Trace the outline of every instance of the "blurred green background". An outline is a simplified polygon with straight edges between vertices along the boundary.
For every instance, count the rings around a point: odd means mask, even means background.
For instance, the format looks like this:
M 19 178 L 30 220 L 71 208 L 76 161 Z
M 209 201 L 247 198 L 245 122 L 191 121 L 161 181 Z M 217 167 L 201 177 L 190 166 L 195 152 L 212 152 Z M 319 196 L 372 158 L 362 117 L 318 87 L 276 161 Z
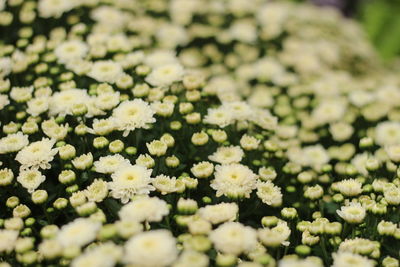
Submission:
M 356 11 L 355 16 L 363 25 L 368 35 L 376 47 L 383 59 L 390 60 L 395 58 L 400 55 L 400 0 L 366 0 L 362 1 L 359 1 Z
M 400 0 L 292 0 L 295 1 L 301 1 L 310 2 L 317 5 L 328 6 L 333 6 L 342 11 L 346 16 L 353 17 L 359 21 L 363 26 L 370 39 L 377 49 L 378 52 L 385 61 L 390 62 L 394 60 L 399 61 L 400 49 Z

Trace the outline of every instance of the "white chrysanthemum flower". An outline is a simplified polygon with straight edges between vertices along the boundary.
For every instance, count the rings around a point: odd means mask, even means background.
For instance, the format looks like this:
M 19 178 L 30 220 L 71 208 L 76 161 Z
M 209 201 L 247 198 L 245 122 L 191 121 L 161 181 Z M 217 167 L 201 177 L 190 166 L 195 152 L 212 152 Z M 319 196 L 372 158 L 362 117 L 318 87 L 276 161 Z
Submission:
M 371 260 L 366 257 L 356 254 L 354 254 L 350 252 L 339 252 L 337 253 L 333 253 L 333 263 L 332 267 L 374 267 L 375 263 Z
M 195 177 L 200 178 L 205 178 L 210 177 L 214 170 L 214 165 L 211 163 L 206 161 L 202 161 L 192 166 L 191 171 Z
M 17 102 L 25 102 L 31 99 L 32 97 L 32 93 L 34 89 L 34 87 L 33 86 L 30 86 L 26 87 L 12 87 L 10 94 L 10 98 Z
M 118 214 L 121 220 L 135 221 L 142 222 L 160 222 L 163 218 L 165 216 L 169 214 L 169 210 L 166 202 L 156 197 L 143 197 L 134 200 L 127 204 L 122 207 Z
M 135 100 L 122 102 L 118 107 L 113 110 L 113 115 L 112 115 L 115 120 L 116 125 L 119 130 L 124 131 L 124 136 L 128 136 L 129 132 L 134 130 L 138 128 L 148 128 L 150 123 L 151 124 L 156 122 L 156 119 L 154 117 L 154 112 L 148 103 L 140 99 L 133 99 Z
M 338 251 L 341 252 L 345 252 L 343 251 L 360 254 L 367 255 L 371 253 L 376 249 L 379 249 L 380 245 L 380 243 L 376 241 L 368 240 L 370 239 L 358 238 L 359 237 L 352 239 L 347 239 L 341 242 Z
M 93 120 L 92 129 L 89 129 L 90 132 L 97 135 L 106 135 L 115 130 L 116 128 L 116 123 L 114 118 L 110 117 L 111 118 L 103 119 L 95 119 Z
M 184 267 L 188 266 L 195 267 L 205 267 L 209 266 L 209 258 L 206 254 L 192 250 L 184 250 L 180 255 L 178 260 L 174 263 L 173 267 Z M 185 2 L 188 0 L 184 0 Z
M 234 221 L 236 218 L 239 210 L 237 204 L 235 203 L 219 203 L 221 204 L 209 205 L 208 205 L 199 209 L 197 213 L 198 213 L 201 218 L 210 222 L 213 224 L 218 224 L 224 222 L 230 221 Z
M 117 106 L 120 102 L 120 93 L 118 92 L 106 92 L 108 93 L 103 93 L 98 95 L 95 99 L 94 103 L 96 107 L 102 110 L 110 110 Z
M 329 162 L 330 158 L 327 152 L 322 146 L 318 144 L 318 145 L 309 146 L 305 147 L 299 151 L 300 155 L 299 155 L 295 153 L 290 153 L 294 151 L 290 149 L 288 151 L 288 155 L 289 159 L 293 161 L 302 165 L 315 167 L 319 167 Z
M 50 102 L 50 98 L 46 96 L 42 96 L 40 97 L 36 97 L 32 99 L 27 102 L 27 107 L 26 112 L 33 116 L 38 116 L 43 113 L 47 111 L 49 108 Z
M 258 231 L 258 236 L 260 240 L 265 246 L 272 247 L 276 247 L 282 245 L 286 246 L 290 243 L 286 240 L 289 238 L 291 231 L 289 227 L 287 226 L 287 222 L 283 221 L 279 221 L 277 225 L 276 226 L 272 228 L 268 228 L 260 229 Z
M 73 259 L 71 263 L 71 267 L 111 267 L 115 266 L 116 263 L 114 259 L 108 255 L 103 253 L 95 252 L 97 253 L 90 252 L 86 252 Z
M 315 120 L 317 122 L 322 125 L 323 124 L 331 122 L 335 122 L 339 120 L 343 117 L 345 113 L 347 108 L 346 103 L 345 101 L 338 100 L 333 99 L 335 100 L 326 100 L 322 102 L 313 110 L 312 115 L 312 116 Z
M 257 175 L 253 173 L 253 171 L 244 165 L 233 163 L 235 164 L 221 165 L 217 165 L 215 168 L 215 174 L 214 172 L 215 179 L 211 183 L 211 187 L 218 192 L 216 192 L 217 198 L 223 195 L 234 198 L 243 198 L 241 197 L 249 198 L 252 190 L 256 188 Z
M 101 157 L 96 161 L 93 163 L 96 172 L 105 174 L 109 174 L 113 173 L 119 169 L 130 165 L 130 161 L 119 154 L 113 154 L 115 155 L 110 155 Z
M 279 267 L 323 267 L 323 263 L 321 259 L 315 257 L 311 258 L 306 258 L 304 259 L 300 258 L 288 257 L 280 260 L 278 264 Z
M 282 205 L 282 200 L 283 196 L 281 192 L 281 188 L 275 185 L 269 180 L 265 182 L 258 182 L 257 185 L 257 195 L 262 201 L 264 203 L 273 207 L 278 207 Z
M 180 61 L 176 58 L 176 53 L 172 50 L 165 50 L 157 49 L 159 50 L 152 51 L 145 57 L 144 62 L 147 65 L 153 68 L 160 66 L 171 64 L 176 64 Z
M 65 63 L 72 60 L 82 59 L 86 56 L 88 51 L 88 47 L 86 43 L 82 41 L 78 40 L 68 40 L 58 45 L 54 52 L 59 62 L 64 63 Z
M 207 115 L 204 117 L 203 122 L 207 124 L 217 125 L 222 128 L 234 123 L 234 118 L 232 112 L 225 106 L 221 106 L 217 108 L 209 108 L 207 111 Z
M 217 151 L 208 157 L 209 160 L 222 164 L 239 163 L 242 159 L 244 155 L 244 153 L 242 149 L 238 146 L 231 146 L 227 147 L 218 147 Z
M 228 32 L 230 35 L 232 39 L 240 41 L 246 43 L 252 43 L 256 41 L 257 37 L 257 31 L 255 23 L 254 23 L 250 20 L 246 20 L 242 19 L 244 20 L 238 20 L 233 23 L 228 30 Z
M 396 144 L 394 145 L 390 145 L 385 147 L 385 150 L 390 160 L 394 161 L 395 162 L 400 162 L 400 144 Z
M 4 109 L 4 107 L 8 105 L 10 103 L 8 95 L 6 95 L 0 94 L 0 110 Z
M 108 194 L 108 184 L 107 182 L 100 179 L 95 179 L 84 191 L 85 196 L 87 197 L 88 201 L 96 202 L 100 202 L 106 198 Z
M 353 202 L 348 205 L 344 206 L 342 206 L 340 210 L 337 210 L 337 214 L 348 223 L 357 224 L 363 222 L 364 219 L 366 215 L 366 209 L 359 203 L 355 203 Z
M 335 189 L 336 189 L 342 194 L 345 196 L 356 196 L 362 193 L 362 184 L 358 181 L 354 179 L 345 179 L 347 180 L 343 180 L 334 184 Z
M 141 233 L 135 236 L 128 241 L 125 246 L 125 261 L 127 264 L 131 264 L 135 266 L 150 267 L 166 267 L 171 265 L 175 261 L 178 256 L 178 252 L 176 246 L 176 240 L 169 231 L 165 230 L 154 230 L 147 232 Z
M 389 145 L 400 144 L 400 122 L 385 121 L 378 124 L 375 129 L 375 139 L 376 143 L 382 146 Z
M 184 70 L 182 66 L 179 64 L 174 63 L 176 64 L 169 64 L 157 67 L 154 69 L 152 71 L 146 78 L 146 82 L 154 86 L 169 86 L 175 82 L 182 80 L 184 74 Z
M 266 130 L 275 130 L 278 124 L 278 120 L 277 117 L 273 116 L 268 110 L 262 109 L 254 109 L 250 118 L 251 121 L 256 124 L 260 127 Z
M 0 139 L 0 154 L 4 154 L 18 151 L 25 147 L 29 144 L 28 136 L 23 134 L 22 132 L 16 132 L 18 133 L 11 134 L 4 137 Z
M 393 205 L 399 205 L 400 203 L 400 188 L 396 187 L 391 188 L 385 189 L 384 189 L 383 193 L 384 193 L 385 200 L 386 200 L 388 204 Z
M 178 188 L 177 187 L 177 181 L 176 177 L 171 177 L 161 174 L 152 179 L 152 184 L 155 188 L 158 191 L 163 195 L 171 193 L 176 192 Z
M 152 171 L 142 166 L 138 165 L 131 165 L 129 166 L 125 166 L 119 169 L 114 173 L 112 175 L 112 180 L 109 184 L 109 189 L 111 190 L 111 194 L 114 198 L 121 199 L 121 203 L 127 203 L 133 196 L 138 195 L 146 195 L 156 188 L 150 185 L 152 179 L 150 178 Z
M 92 219 L 78 218 L 73 221 L 63 226 L 58 233 L 56 238 L 60 244 L 64 247 L 77 246 L 81 247 L 95 240 L 97 233 L 100 229 L 102 225 L 98 222 L 90 220 Z
M 56 141 L 53 139 L 43 138 L 41 141 L 33 142 L 19 151 L 15 158 L 21 165 L 21 169 L 36 168 L 48 169 L 51 167 L 50 163 L 54 158 L 58 151 L 58 149 L 53 147 Z
M 80 105 L 87 105 L 90 98 L 86 90 L 82 89 L 70 89 L 54 93 L 50 100 L 49 113 L 51 116 L 58 115 L 63 115 L 61 116 L 69 115 L 73 115 L 72 111 L 74 106 L 79 104 Z
M 94 62 L 92 67 L 90 71 L 87 75 L 92 78 L 98 81 L 98 82 L 102 82 L 115 83 L 118 78 L 123 74 L 123 70 L 119 63 L 115 62 L 111 60 L 100 60 L 102 61 L 98 61 Z
M 157 31 L 155 35 L 155 36 L 161 47 L 168 48 L 172 49 L 179 45 L 186 45 L 189 41 L 189 37 L 187 31 L 181 25 L 177 25 L 165 23 L 163 23 Z
M 40 0 L 38 4 L 38 9 L 40 17 L 47 18 L 48 18 L 52 17 L 57 18 L 61 17 L 62 14 L 74 8 L 76 2 L 74 1 L 53 0 Z
M 366 175 L 368 174 L 368 170 L 366 168 L 366 163 L 370 156 L 369 156 L 367 152 L 363 152 L 365 153 L 355 155 L 352 159 L 351 162 L 351 163 L 356 169 L 360 174 Z
M 29 170 L 24 170 L 20 172 L 17 178 L 17 180 L 23 187 L 27 189 L 29 193 L 31 193 L 39 187 L 41 183 L 45 181 L 46 177 L 39 171 L 34 169 L 27 169 Z
M 243 224 L 236 222 L 228 222 L 221 225 L 216 229 L 209 234 L 209 238 L 213 243 L 216 249 L 221 252 L 224 253 L 236 255 L 252 251 L 257 245 L 257 235 L 256 231 L 252 228 L 248 226 L 244 226 Z
M 19 233 L 18 231 L 11 230 L 7 230 L 1 229 L 0 232 L 0 253 L 6 252 L 10 252 L 13 250 L 18 237 Z

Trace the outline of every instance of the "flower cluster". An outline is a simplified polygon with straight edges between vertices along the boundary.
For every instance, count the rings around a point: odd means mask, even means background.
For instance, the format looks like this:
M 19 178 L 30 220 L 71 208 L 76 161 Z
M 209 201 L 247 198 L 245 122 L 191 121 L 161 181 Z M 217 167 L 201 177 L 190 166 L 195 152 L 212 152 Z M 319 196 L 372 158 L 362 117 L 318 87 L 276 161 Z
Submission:
M 109 267 L 115 266 L 176 267 L 236 266 L 241 267 L 399 266 L 400 232 L 400 78 L 381 65 L 357 24 L 343 18 L 333 10 L 281 1 L 245 0 L 69 0 L 40 0 L 36 1 L 0 0 L 0 261 L 0 266 L 42 266 Z

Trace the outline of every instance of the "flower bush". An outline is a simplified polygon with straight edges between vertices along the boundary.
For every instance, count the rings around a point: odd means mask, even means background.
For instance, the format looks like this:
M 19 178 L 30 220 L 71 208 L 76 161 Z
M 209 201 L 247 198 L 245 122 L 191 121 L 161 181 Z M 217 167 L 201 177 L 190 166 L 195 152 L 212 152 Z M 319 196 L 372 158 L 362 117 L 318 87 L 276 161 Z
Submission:
M 141 266 L 145 267 L 222 266 L 387 266 L 398 266 L 400 243 L 399 209 L 400 197 L 400 82 L 394 73 L 382 67 L 359 27 L 331 10 L 285 2 L 204 0 L 80 1 L 41 0 L 37 1 L 8 0 L 0 2 L 0 119 L 0 252 L 1 266 Z

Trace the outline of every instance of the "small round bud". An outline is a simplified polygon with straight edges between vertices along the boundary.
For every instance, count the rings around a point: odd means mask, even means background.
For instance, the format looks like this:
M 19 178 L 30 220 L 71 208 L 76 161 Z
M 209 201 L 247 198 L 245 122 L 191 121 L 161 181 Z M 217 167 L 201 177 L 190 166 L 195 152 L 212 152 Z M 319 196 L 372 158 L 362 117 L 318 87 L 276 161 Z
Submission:
M 216 258 L 216 262 L 217 266 L 222 267 L 228 267 L 233 266 L 235 265 L 237 261 L 237 257 L 233 255 L 229 254 L 218 254 Z
M 197 124 L 201 122 L 201 114 L 196 112 L 193 113 L 187 114 L 185 118 L 187 123 L 190 124 Z
M 361 139 L 360 138 L 359 146 L 364 149 L 372 147 L 374 144 L 373 139 L 369 137 L 365 137 Z
M 31 211 L 27 206 L 23 204 L 20 204 L 14 208 L 13 211 L 13 216 L 16 217 L 24 218 L 28 217 L 31 213 Z
M 100 240 L 107 240 L 112 238 L 117 235 L 117 227 L 113 224 L 105 224 L 107 225 L 103 225 L 99 232 L 98 236 Z
M 41 237 L 45 239 L 50 239 L 54 238 L 57 234 L 59 230 L 59 229 L 57 225 L 47 225 L 43 227 L 40 232 Z
M 186 102 L 188 103 L 183 102 L 185 103 L 180 103 L 179 106 L 179 112 L 182 114 L 187 114 L 193 111 L 194 108 L 192 103 L 190 103 Z
M 194 214 L 198 209 L 198 205 L 196 201 L 192 199 L 188 199 L 180 198 L 178 201 L 177 205 L 177 209 L 179 213 L 186 214 Z
M 123 151 L 124 147 L 124 143 L 120 140 L 116 140 L 112 141 L 109 145 L 109 151 L 112 153 L 121 153 L 119 152 Z
M 100 149 L 105 147 L 110 144 L 109 143 L 109 142 L 107 138 L 103 136 L 99 137 L 94 138 L 93 142 L 93 146 L 98 149 Z
M 296 255 L 297 254 L 302 256 L 306 256 L 310 254 L 311 252 L 311 248 L 308 246 L 304 245 L 300 245 L 295 248 Z
M 195 133 L 192 135 L 191 142 L 195 145 L 200 146 L 204 145 L 208 142 L 209 138 L 207 134 L 204 132 L 198 132 L 200 133 Z
M 159 157 L 165 155 L 168 148 L 167 144 L 161 141 L 157 140 L 153 140 L 152 142 L 148 143 L 146 143 L 146 145 L 150 154 L 153 156 L 155 156 Z
M 284 208 L 281 210 L 281 214 L 283 218 L 288 219 L 293 219 L 297 217 L 297 210 L 294 208 Z
M 277 225 L 279 220 L 277 217 L 273 216 L 264 216 L 261 221 L 262 225 L 266 227 L 273 227 Z
M 95 202 L 88 202 L 82 205 L 77 207 L 76 209 L 77 213 L 81 216 L 87 216 L 92 214 L 97 210 L 97 206 Z
M 13 208 L 17 206 L 18 204 L 19 206 L 20 201 L 18 197 L 14 196 L 12 196 L 8 198 L 6 202 L 6 206 L 9 208 Z
M 59 174 L 58 179 L 62 184 L 68 184 L 73 183 L 76 179 L 76 175 L 74 171 L 70 170 L 64 170 Z
M 74 207 L 74 208 L 79 206 L 82 205 L 87 202 L 87 199 L 83 191 L 79 191 L 72 194 L 72 195 L 69 199 L 69 201 L 72 207 Z
M 167 167 L 174 168 L 178 167 L 180 163 L 179 159 L 175 156 L 170 156 L 172 157 L 168 157 L 165 159 Z
M 170 127 L 171 129 L 176 131 L 181 129 L 182 127 L 182 126 L 181 122 L 177 121 L 173 121 L 170 123 Z
M 174 137 L 170 134 L 168 133 L 166 133 L 161 136 L 160 141 L 164 142 L 168 147 L 173 147 L 175 145 L 175 141 Z
M 129 155 L 136 155 L 137 153 L 137 148 L 132 146 L 128 147 L 125 149 L 125 152 Z
M 76 151 L 75 147 L 69 144 L 66 144 L 66 145 L 59 147 L 59 152 L 60 158 L 64 160 L 68 160 L 74 158 L 76 155 Z
M 0 172 L 0 186 L 6 186 L 11 184 L 14 178 L 14 174 L 13 174 L 12 170 L 8 169 L 1 169 Z
M 53 204 L 53 207 L 59 210 L 66 208 L 68 204 L 68 200 L 64 198 L 59 198 L 55 200 Z

